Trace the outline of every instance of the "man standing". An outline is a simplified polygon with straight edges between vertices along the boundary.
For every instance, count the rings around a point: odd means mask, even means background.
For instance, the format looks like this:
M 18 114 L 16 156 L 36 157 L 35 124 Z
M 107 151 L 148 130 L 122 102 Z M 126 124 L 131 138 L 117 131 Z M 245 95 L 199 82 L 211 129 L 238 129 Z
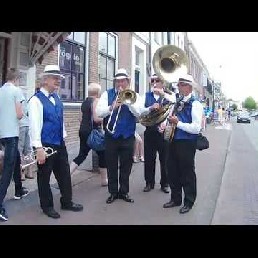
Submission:
M 161 189 L 164 193 L 169 193 L 168 187 L 167 174 L 166 162 L 167 154 L 167 147 L 166 143 L 164 139 L 164 126 L 163 128 L 164 122 L 156 125 L 151 126 L 147 126 L 144 132 L 144 157 L 145 161 L 144 166 L 144 174 L 146 185 L 143 191 L 148 192 L 154 189 L 155 181 L 155 176 L 156 158 L 157 152 L 159 153 L 160 169 L 161 173 L 161 177 L 160 181 Z M 154 109 L 162 107 L 162 105 L 168 104 L 168 102 L 175 102 L 175 94 L 170 95 L 164 92 L 164 83 L 155 73 L 151 78 L 151 83 L 152 87 L 151 91 L 146 93 L 144 107 L 149 109 L 149 112 Z
M 101 96 L 96 108 L 96 112 L 97 116 L 104 118 L 105 138 L 106 150 L 105 148 L 108 177 L 108 188 L 110 195 L 106 201 L 109 204 L 119 198 L 127 202 L 133 202 L 135 201 L 128 196 L 129 189 L 129 178 L 131 171 L 133 161 L 132 157 L 133 157 L 135 138 L 136 118 L 141 114 L 141 101 L 140 96 L 136 93 L 136 102 L 132 104 L 121 103 L 121 100 L 117 99 L 119 92 L 129 88 L 130 84 L 130 79 L 125 69 L 119 69 L 116 74 L 114 79 L 115 81 L 115 87 L 104 92 Z M 120 164 L 119 171 L 121 175 L 118 176 L 118 161 Z M 111 113 L 112 115 L 109 124 L 108 121 Z M 118 179 L 119 177 L 119 187 L 118 186 Z M 120 111 L 118 115 L 118 110 Z
M 20 199 L 26 196 L 29 192 L 26 188 L 22 187 L 20 168 L 21 163 L 20 156 L 18 149 L 19 125 L 19 121 L 23 116 L 21 100 L 22 102 L 22 96 L 19 90 L 15 85 L 19 78 L 19 71 L 14 68 L 10 68 L 7 73 L 7 81 L 0 89 L 0 122 L 1 120 L 0 128 L 0 142 L 4 147 L 5 150 L 4 155 L 4 163 L 2 175 L 0 182 L 0 221 L 8 221 L 8 216 L 3 205 L 3 201 L 5 197 L 12 178 L 13 177 L 15 185 L 15 194 L 14 199 Z
M 36 151 L 38 166 L 37 180 L 40 203 L 43 213 L 52 218 L 58 218 L 60 217 L 59 213 L 54 210 L 53 198 L 49 183 L 51 174 L 53 172 L 58 183 L 61 194 L 60 203 L 61 201 L 61 209 L 75 211 L 79 211 L 83 210 L 83 205 L 72 203 L 72 189 L 71 178 L 68 160 L 68 155 L 64 141 L 65 133 L 63 118 L 63 104 L 56 92 L 60 85 L 60 78 L 63 78 L 57 65 L 47 65 L 44 70 L 41 80 L 41 89 L 29 100 L 29 110 L 30 126 L 31 142 Z M 47 158 L 43 147 L 49 147 L 58 152 Z
M 171 200 L 163 205 L 164 208 L 169 208 L 182 205 L 182 189 L 184 192 L 184 198 L 183 203 L 184 203 L 179 212 L 182 214 L 190 211 L 196 199 L 197 192 L 196 183 L 195 164 L 196 142 L 197 136 L 201 129 L 203 112 L 203 106 L 199 101 L 195 100 L 192 94 L 193 83 L 194 83 L 192 76 L 187 74 L 186 76 L 179 78 L 178 85 L 180 95 L 183 96 L 184 107 L 175 115 L 168 118 L 169 121 L 176 126 L 173 139 L 169 146 L 169 156 L 167 164 L 169 185 L 171 189 Z

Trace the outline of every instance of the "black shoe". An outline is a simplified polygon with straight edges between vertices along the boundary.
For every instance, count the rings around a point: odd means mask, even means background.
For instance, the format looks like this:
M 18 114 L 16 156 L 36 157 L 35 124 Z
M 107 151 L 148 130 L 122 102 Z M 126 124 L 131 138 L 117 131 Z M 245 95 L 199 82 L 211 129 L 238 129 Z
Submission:
M 135 201 L 131 198 L 130 198 L 128 194 L 120 194 L 119 197 L 119 199 L 121 199 L 127 202 L 133 203 Z
M 169 190 L 167 186 L 162 186 L 161 188 L 161 192 L 162 191 L 165 193 L 169 193 Z
M 14 199 L 17 200 L 23 199 L 22 198 L 27 196 L 29 194 L 29 190 L 27 188 L 23 187 L 22 187 L 20 191 L 15 191 Z
M 181 209 L 180 207 L 179 213 L 182 214 L 186 213 L 190 211 L 192 207 L 188 206 L 189 205 L 184 205 Z
M 53 209 L 55 208 L 50 208 L 43 210 L 43 213 L 47 215 L 49 217 L 56 219 L 60 218 L 60 214 Z
M 164 204 L 163 207 L 164 208 L 170 208 L 174 207 L 182 205 L 180 204 L 182 203 L 177 203 L 172 200 L 170 200 L 170 201 Z
M 77 212 L 82 211 L 83 209 L 83 205 L 79 204 L 77 204 L 72 202 L 68 205 L 61 204 L 61 209 L 66 210 Z
M 144 186 L 143 192 L 148 192 L 152 190 L 153 188 L 152 189 L 150 184 L 147 184 L 145 188 Z
M 118 199 L 118 195 L 116 194 L 112 194 L 107 198 L 106 202 L 107 204 L 111 204 L 113 202 L 117 199 Z

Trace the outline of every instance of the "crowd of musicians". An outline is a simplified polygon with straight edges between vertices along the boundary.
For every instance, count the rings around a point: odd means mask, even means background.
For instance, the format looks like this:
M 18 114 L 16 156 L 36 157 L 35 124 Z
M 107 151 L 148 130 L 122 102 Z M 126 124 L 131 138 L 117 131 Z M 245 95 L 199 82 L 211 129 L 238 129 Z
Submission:
M 77 157 L 69 165 L 67 151 L 65 143 L 66 133 L 64 123 L 63 104 L 58 95 L 59 84 L 63 77 L 57 65 L 46 65 L 41 78 L 40 89 L 27 101 L 28 109 L 25 115 L 22 105 L 23 98 L 20 89 L 15 85 L 19 79 L 19 72 L 15 69 L 9 69 L 7 76 L 7 81 L 0 89 L 0 142 L 5 150 L 2 174 L 0 181 L 0 221 L 8 221 L 8 216 L 3 204 L 6 193 L 12 179 L 15 185 L 15 196 L 22 198 L 28 194 L 28 190 L 22 186 L 21 173 L 21 154 L 18 148 L 19 134 L 19 122 L 22 117 L 28 116 L 29 122 L 29 133 L 30 143 L 36 155 L 38 169 L 36 174 L 40 206 L 44 214 L 52 218 L 60 218 L 59 214 L 54 207 L 53 198 L 50 186 L 50 177 L 53 172 L 58 184 L 61 196 L 60 201 L 61 209 L 77 212 L 83 210 L 83 206 L 73 202 L 72 191 L 71 175 L 86 158 L 91 149 L 86 142 L 92 129 L 102 127 L 105 132 L 105 150 L 97 151 L 99 162 L 101 181 L 101 186 L 107 186 L 109 195 L 105 203 L 110 204 L 119 198 L 132 204 L 135 200 L 129 195 L 130 189 L 129 180 L 133 163 L 135 144 L 136 125 L 141 117 L 161 108 L 170 103 L 176 103 L 179 98 L 183 105 L 176 114 L 170 113 L 162 122 L 146 127 L 143 137 L 144 147 L 144 177 L 145 183 L 142 187 L 143 193 L 149 192 L 157 186 L 155 179 L 156 157 L 158 152 L 160 167 L 160 189 L 166 194 L 170 193 L 170 198 L 162 207 L 171 208 L 177 206 L 182 206 L 179 211 L 182 214 L 190 211 L 195 202 L 197 193 L 195 166 L 196 140 L 202 126 L 203 108 L 201 104 L 192 94 L 194 81 L 191 75 L 187 74 L 181 76 L 178 81 L 178 93 L 167 92 L 165 82 L 155 74 L 151 76 L 151 90 L 142 96 L 136 93 L 136 99 L 134 103 L 123 102 L 117 97 L 122 90 L 130 89 L 131 84 L 130 77 L 125 69 L 121 68 L 116 73 L 114 78 L 115 86 L 101 94 L 101 86 L 96 83 L 91 83 L 88 87 L 88 96 L 81 106 L 80 129 L 79 128 L 80 149 Z M 164 138 L 166 127 L 173 125 L 175 129 L 173 138 L 169 141 Z M 45 151 L 47 147 L 53 149 L 55 153 L 47 157 Z

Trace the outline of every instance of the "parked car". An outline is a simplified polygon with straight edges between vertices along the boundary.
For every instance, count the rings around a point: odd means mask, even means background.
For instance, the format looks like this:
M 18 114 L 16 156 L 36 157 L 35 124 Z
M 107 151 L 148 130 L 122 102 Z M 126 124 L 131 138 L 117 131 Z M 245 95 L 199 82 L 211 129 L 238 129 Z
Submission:
M 251 123 L 251 118 L 248 112 L 240 112 L 237 117 L 237 123 Z

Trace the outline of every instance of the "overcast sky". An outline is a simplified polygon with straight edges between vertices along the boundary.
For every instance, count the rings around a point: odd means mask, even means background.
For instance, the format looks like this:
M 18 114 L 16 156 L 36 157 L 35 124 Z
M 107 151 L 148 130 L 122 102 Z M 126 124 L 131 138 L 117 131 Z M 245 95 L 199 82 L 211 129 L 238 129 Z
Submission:
M 244 100 L 246 97 L 251 96 L 258 102 L 258 32 L 188 32 L 189 39 L 191 40 L 200 56 L 207 67 L 211 76 L 212 76 L 214 80 L 219 80 L 222 84 L 222 90 L 226 97 L 235 100 Z

